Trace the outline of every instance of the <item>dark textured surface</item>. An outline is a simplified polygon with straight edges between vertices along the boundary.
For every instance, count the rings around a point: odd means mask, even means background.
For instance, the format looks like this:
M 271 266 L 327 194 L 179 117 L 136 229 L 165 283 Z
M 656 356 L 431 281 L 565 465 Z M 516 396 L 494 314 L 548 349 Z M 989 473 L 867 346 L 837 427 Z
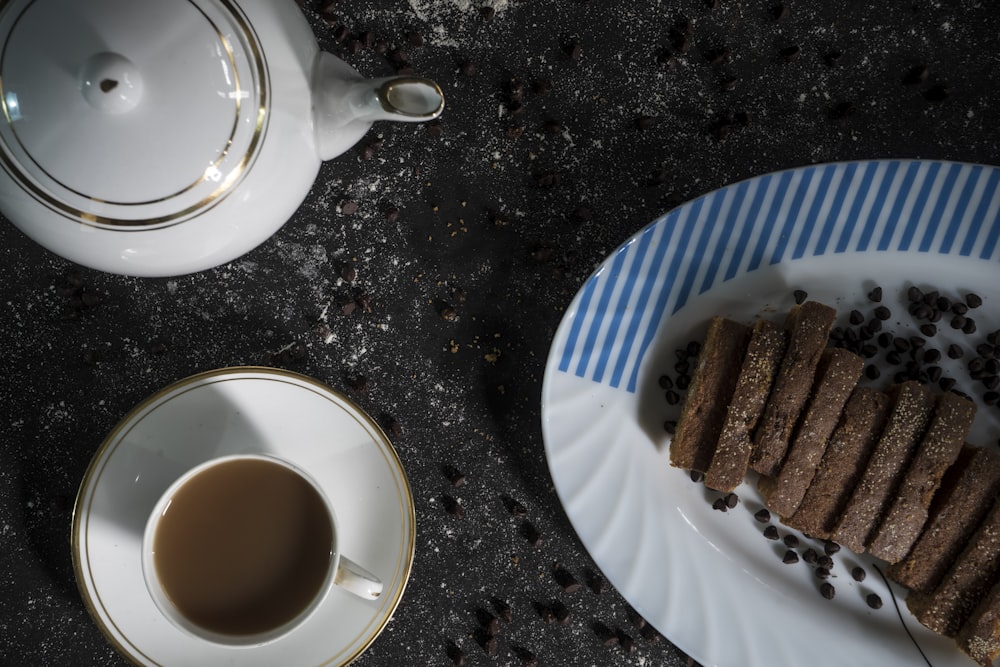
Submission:
M 354 54 L 333 36 L 340 23 L 354 36 L 370 30 L 392 48 L 402 46 L 413 69 L 440 82 L 449 104 L 439 126 L 379 125 L 352 151 L 326 164 L 301 210 L 270 241 L 228 266 L 174 279 L 127 279 L 73 266 L 31 243 L 9 224 L 0 225 L 0 353 L 4 361 L 0 395 L 0 665 L 123 665 L 89 618 L 73 581 L 69 534 L 74 495 L 87 464 L 106 433 L 135 404 L 160 387 L 197 371 L 241 363 L 287 366 L 348 392 L 384 424 L 397 419 L 403 431 L 393 438 L 414 488 L 418 526 L 417 554 L 406 595 L 385 631 L 356 665 L 451 665 L 446 648 L 455 641 L 473 664 L 520 664 L 517 646 L 534 652 L 542 665 L 688 665 L 691 661 L 667 642 L 644 639 L 615 591 L 565 593 L 552 573 L 557 562 L 582 581 L 594 567 L 560 507 L 548 473 L 541 439 L 539 397 L 547 346 L 566 306 L 589 272 L 620 243 L 670 207 L 735 180 L 807 163 L 864 158 L 913 157 L 1000 163 L 999 7 L 987 1 L 879 2 L 795 0 L 777 21 L 767 2 L 636 2 L 413 0 L 344 0 L 332 3 L 338 20 L 326 23 L 311 4 L 305 10 L 323 47 L 335 51 L 369 77 L 393 73 L 392 60 L 368 47 Z M 495 595 L 510 602 L 515 616 L 501 627 L 498 655 L 489 658 L 475 640 L 476 611 Z M 532 547 L 503 503 L 504 496 L 518 500 L 545 539 Z M 660 61 L 685 18 L 690 20 L 689 50 L 666 71 Z M 635 653 L 602 645 L 595 622 L 636 637 Z M 546 624 L 536 609 L 557 600 L 571 611 L 568 624 Z M 511 79 L 524 82 L 523 112 L 509 113 Z M 338 305 L 364 294 L 371 308 L 344 315 Z M 445 512 L 442 494 L 454 495 L 466 510 L 461 519 Z M 466 474 L 466 486 L 453 488 L 442 470 L 451 464 Z M 339 278 L 344 263 L 357 269 L 353 284 Z M 346 216 L 340 206 L 347 198 L 359 204 L 356 214 Z M 325 310 L 331 337 L 316 328 Z M 423 46 L 409 45 L 412 30 L 423 35 Z M 385 219 L 389 207 L 399 207 L 398 221 Z M 366 378 L 367 392 L 354 391 L 359 376 Z M 486 21 L 481 6 L 496 9 Z

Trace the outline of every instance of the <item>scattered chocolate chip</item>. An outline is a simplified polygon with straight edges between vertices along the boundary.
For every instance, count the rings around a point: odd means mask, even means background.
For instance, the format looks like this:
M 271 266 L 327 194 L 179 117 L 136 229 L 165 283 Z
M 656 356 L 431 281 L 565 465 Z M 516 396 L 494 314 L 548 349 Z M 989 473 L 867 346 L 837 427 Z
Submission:
M 765 523 L 769 522 L 771 520 L 771 516 L 770 512 L 766 508 L 762 508 L 755 513 L 754 517 L 758 522 Z
M 450 495 L 444 494 L 442 497 L 442 503 L 447 513 L 458 518 L 464 517 L 465 511 L 459 501 Z
M 883 602 L 881 598 L 877 593 L 871 593 L 866 596 L 866 602 L 869 607 L 876 610 L 881 609 Z
M 620 642 L 617 634 L 612 629 L 602 622 L 596 620 L 591 627 L 601 643 L 606 646 L 615 646 Z
M 836 542 L 828 540 L 824 542 L 824 550 L 827 555 L 832 555 L 837 553 L 841 550 L 841 546 Z
M 538 663 L 538 658 L 533 652 L 519 645 L 515 645 L 511 647 L 514 654 L 521 662 L 522 667 L 537 667 Z
M 724 501 L 727 508 L 734 509 L 739 503 L 739 498 L 737 494 L 731 492 L 724 497 Z
M 804 551 L 802 555 L 805 562 L 811 565 L 816 563 L 819 556 L 815 550 L 811 548 L 809 548 Z
M 464 666 L 467 662 L 467 657 L 463 650 L 458 645 L 453 642 L 449 642 L 446 648 L 447 655 L 454 665 L 459 666 Z
M 881 286 L 876 286 L 867 295 L 869 300 L 875 303 L 880 303 L 883 298 L 883 290 Z
M 828 555 L 822 555 L 817 558 L 816 563 L 819 567 L 825 568 L 828 570 L 832 570 L 834 563 L 832 558 Z
M 828 600 L 834 599 L 835 595 L 835 589 L 833 585 L 828 582 L 824 582 L 820 587 L 820 592 L 823 597 Z
M 929 75 L 929 70 L 926 65 L 919 64 L 914 66 L 906 72 L 902 78 L 902 83 L 906 85 L 915 85 L 920 84 L 926 81 Z
M 799 556 L 794 550 L 790 549 L 785 552 L 783 559 L 783 563 L 788 564 L 793 564 L 799 562 Z
M 521 530 L 522 534 L 529 543 L 530 545 L 535 547 L 540 546 L 543 540 L 541 532 L 529 521 L 525 521 L 522 523 Z
M 352 215 L 356 213 L 359 209 L 358 203 L 350 199 L 346 199 L 341 202 L 340 210 L 342 214 L 347 215 Z
M 923 96 L 927 101 L 937 103 L 945 101 L 950 95 L 950 88 L 945 84 L 935 84 L 923 92 Z
M 628 653 L 634 653 L 637 649 L 637 647 L 634 638 L 620 628 L 615 630 L 618 638 L 618 644 L 622 649 Z
M 526 516 L 527 511 L 523 504 L 509 496 L 504 495 L 500 498 L 508 512 L 513 516 L 518 518 Z
M 965 295 L 965 301 L 969 308 L 973 309 L 977 308 L 981 306 L 983 302 L 982 298 L 978 295 L 974 293 L 970 293 Z
M 445 476 L 454 487 L 460 487 L 465 485 L 466 481 L 466 477 L 464 473 L 459 470 L 454 466 L 450 464 L 446 464 L 442 469 L 442 471 Z
M 587 586 L 593 593 L 598 595 L 602 594 L 607 590 L 608 584 L 606 579 L 598 573 L 591 570 L 584 570 L 584 576 L 585 582 Z
M 553 572 L 553 576 L 557 584 L 562 587 L 565 592 L 570 593 L 576 593 L 581 587 L 581 585 L 574 575 L 562 566 L 558 566 Z
M 779 54 L 785 62 L 790 62 L 797 59 L 801 53 L 801 47 L 797 45 L 791 45 L 780 49 Z
M 555 616 L 555 621 L 562 625 L 568 624 L 571 619 L 571 611 L 564 603 L 558 600 L 556 600 L 551 603 L 550 608 Z
M 777 528 L 772 525 L 768 525 L 763 532 L 763 534 L 767 539 L 772 540 L 778 540 L 780 536 Z
M 713 509 L 718 511 L 727 512 L 728 508 L 723 498 L 719 497 L 714 500 L 712 504 Z
M 805 290 L 797 289 L 793 293 L 793 297 L 796 304 L 800 305 L 805 302 L 808 298 L 808 294 Z
M 491 604 L 498 617 L 504 621 L 510 623 L 513 619 L 513 610 L 509 603 L 502 599 L 495 597 L 491 598 Z
M 832 574 L 828 568 L 820 566 L 818 565 L 814 571 L 815 576 L 819 578 L 824 579 L 828 578 Z
M 851 571 L 852 578 L 856 581 L 860 582 L 864 581 L 867 575 L 866 571 L 861 566 L 855 566 Z
M 799 544 L 799 540 L 797 536 L 793 534 L 787 534 L 783 539 L 783 543 L 788 547 L 792 549 L 797 548 Z

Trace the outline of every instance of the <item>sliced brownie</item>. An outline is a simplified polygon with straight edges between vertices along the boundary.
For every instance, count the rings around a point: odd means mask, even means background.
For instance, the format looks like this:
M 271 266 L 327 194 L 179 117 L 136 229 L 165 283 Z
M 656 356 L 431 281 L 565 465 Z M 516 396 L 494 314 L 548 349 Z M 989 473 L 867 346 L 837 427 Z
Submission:
M 795 426 L 812 388 L 816 368 L 823 351 L 827 346 L 836 313 L 835 309 L 814 301 L 807 301 L 792 308 L 786 320 L 785 327 L 789 332 L 789 342 L 763 414 L 754 436 L 754 448 L 751 455 L 750 467 L 765 476 L 775 476 L 782 463 Z
M 742 482 L 747 470 L 752 447 L 752 435 L 764 408 L 787 344 L 786 333 L 782 327 L 768 320 L 758 319 L 752 327 L 747 350 L 719 439 L 705 478 L 705 485 L 714 490 L 730 492 Z
M 1000 491 L 1000 453 L 990 449 L 964 445 L 956 462 L 944 476 L 941 486 L 932 503 L 929 518 L 922 533 L 907 556 L 887 569 L 887 575 L 895 581 L 912 590 L 930 592 L 939 582 L 992 506 Z
M 890 388 L 890 395 L 893 406 L 883 431 L 862 476 L 834 530 L 834 539 L 842 545 L 858 553 L 864 552 L 881 521 L 930 420 L 936 400 L 931 392 L 916 381 L 907 381 Z
M 955 461 L 971 428 L 977 408 L 971 399 L 949 392 L 939 396 L 928 428 L 901 482 L 886 516 L 877 530 L 869 548 L 870 553 L 893 564 L 906 556 L 918 538 L 927 520 L 931 503 L 945 472 Z
M 846 403 L 838 424 L 831 437 L 819 467 L 796 512 L 785 520 L 786 524 L 816 538 L 827 539 L 831 537 L 837 522 L 863 473 L 878 440 L 891 407 L 891 402 L 885 393 L 869 387 L 856 387 Z
M 838 423 L 842 411 L 864 368 L 864 359 L 858 355 L 842 348 L 829 348 L 823 352 L 817 370 L 812 395 L 798 425 L 779 473 L 773 482 L 763 485 L 766 506 L 780 517 L 790 517 L 799 506 L 821 462 L 831 435 Z
M 708 469 L 726 417 L 726 412 L 734 391 L 747 344 L 749 328 L 742 324 L 720 317 L 713 317 L 700 351 L 678 422 L 677 428 L 670 445 L 670 464 L 676 467 L 703 472 Z
M 907 607 L 921 623 L 933 631 L 954 638 L 960 629 L 989 591 L 1000 568 L 1000 505 L 994 505 L 938 586 L 930 593 L 911 591 L 906 598 Z
M 972 613 L 960 630 L 956 640 L 961 649 L 977 662 L 984 667 L 992 667 L 994 662 L 1000 655 L 1000 583 L 995 583 L 988 594 Z

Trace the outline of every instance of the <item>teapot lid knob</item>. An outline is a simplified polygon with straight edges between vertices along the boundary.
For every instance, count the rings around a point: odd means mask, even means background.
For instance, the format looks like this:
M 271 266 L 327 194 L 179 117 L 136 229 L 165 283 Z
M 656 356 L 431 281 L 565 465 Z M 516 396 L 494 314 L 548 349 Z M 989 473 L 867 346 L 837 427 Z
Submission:
M 142 99 L 143 87 L 142 77 L 135 65 L 122 55 L 108 52 L 100 52 L 87 59 L 81 67 L 79 85 L 84 98 L 96 109 L 114 114 L 129 112 L 136 107 Z

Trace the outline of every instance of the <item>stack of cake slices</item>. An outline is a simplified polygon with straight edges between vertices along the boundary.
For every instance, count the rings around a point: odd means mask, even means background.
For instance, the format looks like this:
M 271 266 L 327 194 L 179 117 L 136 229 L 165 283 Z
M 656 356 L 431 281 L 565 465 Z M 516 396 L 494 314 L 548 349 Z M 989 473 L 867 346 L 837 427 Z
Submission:
M 719 316 L 712 319 L 699 353 L 670 448 L 671 465 L 702 473 L 709 489 L 731 493 L 751 471 L 758 473 L 758 487 L 769 510 L 785 524 L 815 538 L 831 540 L 858 553 L 867 553 L 888 563 L 887 576 L 909 589 L 906 605 L 922 625 L 956 640 L 961 649 L 985 666 L 1000 656 L 1000 501 L 1000 453 L 966 443 L 976 411 L 975 402 L 960 393 L 934 391 L 915 381 L 904 381 L 881 390 L 859 384 L 866 362 L 854 352 L 828 345 L 837 311 L 814 300 L 793 306 L 783 326 L 760 318 L 749 326 Z

